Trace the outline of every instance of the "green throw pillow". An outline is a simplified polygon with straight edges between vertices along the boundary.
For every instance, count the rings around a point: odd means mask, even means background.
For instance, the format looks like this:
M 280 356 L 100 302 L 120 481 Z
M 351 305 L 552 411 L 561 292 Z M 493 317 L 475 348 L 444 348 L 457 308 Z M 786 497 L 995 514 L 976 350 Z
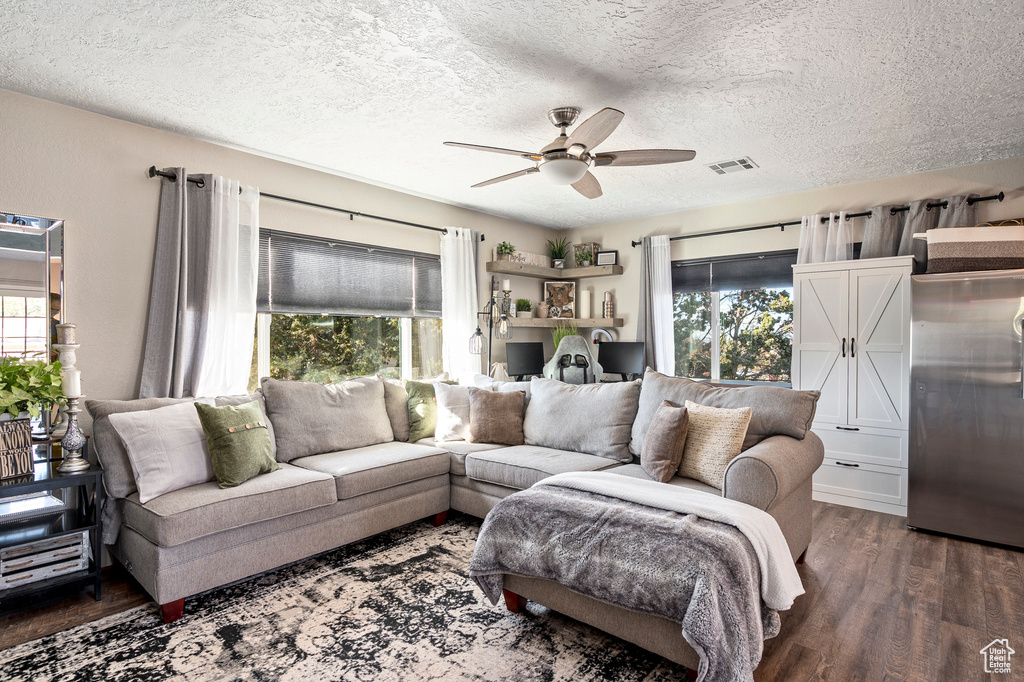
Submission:
M 436 399 L 433 382 L 406 381 L 405 385 L 408 396 L 407 400 L 409 412 L 410 429 L 409 442 L 413 443 L 424 438 L 433 438 L 436 429 L 437 415 Z M 443 381 L 447 384 L 457 385 L 457 381 Z
M 267 473 L 280 469 L 273 455 L 267 424 L 258 403 L 255 401 L 238 406 L 216 407 L 195 402 L 199 418 L 206 436 L 214 473 L 220 488 L 234 487 L 262 473 Z

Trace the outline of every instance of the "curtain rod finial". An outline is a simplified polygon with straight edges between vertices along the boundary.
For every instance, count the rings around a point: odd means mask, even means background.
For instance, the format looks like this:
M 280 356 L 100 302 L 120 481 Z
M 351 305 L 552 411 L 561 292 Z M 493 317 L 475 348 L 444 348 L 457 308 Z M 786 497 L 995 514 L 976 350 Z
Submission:
M 155 165 L 149 167 L 148 172 L 148 177 L 152 178 L 156 177 L 157 171 Z

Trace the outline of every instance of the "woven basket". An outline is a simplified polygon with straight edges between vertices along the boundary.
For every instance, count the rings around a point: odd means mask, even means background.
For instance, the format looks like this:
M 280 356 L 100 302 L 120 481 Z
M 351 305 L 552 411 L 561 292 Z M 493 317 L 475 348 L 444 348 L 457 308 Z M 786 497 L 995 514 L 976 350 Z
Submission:
M 27 419 L 17 419 L 13 420 L 0 421 L 0 479 L 23 476 L 33 473 L 31 429 L 31 422 Z
M 934 229 L 927 231 L 928 255 L 927 273 L 934 273 L 1017 269 L 1024 268 L 1024 220 L 1016 219 L 982 224 L 977 226 Z

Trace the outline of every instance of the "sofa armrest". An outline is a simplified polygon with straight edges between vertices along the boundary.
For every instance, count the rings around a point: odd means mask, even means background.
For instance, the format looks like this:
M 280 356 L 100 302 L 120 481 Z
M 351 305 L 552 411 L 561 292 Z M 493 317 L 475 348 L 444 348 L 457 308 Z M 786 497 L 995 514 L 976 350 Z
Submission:
M 824 458 L 824 445 L 815 433 L 809 431 L 803 440 L 781 435 L 769 437 L 742 453 L 730 462 L 724 475 L 723 496 L 766 510 L 787 497 L 819 468 Z

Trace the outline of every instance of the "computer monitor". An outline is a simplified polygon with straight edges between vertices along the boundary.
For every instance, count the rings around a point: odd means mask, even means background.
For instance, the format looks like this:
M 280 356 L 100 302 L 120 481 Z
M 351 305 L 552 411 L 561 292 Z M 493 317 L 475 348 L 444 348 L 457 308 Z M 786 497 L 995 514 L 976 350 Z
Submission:
M 510 342 L 505 344 L 508 375 L 518 381 L 525 377 L 537 374 L 542 374 L 544 365 L 543 342 Z
M 598 344 L 599 350 L 597 359 L 602 369 L 605 374 L 621 374 L 623 382 L 628 380 L 630 375 L 642 375 L 645 368 L 645 342 L 603 342 Z

